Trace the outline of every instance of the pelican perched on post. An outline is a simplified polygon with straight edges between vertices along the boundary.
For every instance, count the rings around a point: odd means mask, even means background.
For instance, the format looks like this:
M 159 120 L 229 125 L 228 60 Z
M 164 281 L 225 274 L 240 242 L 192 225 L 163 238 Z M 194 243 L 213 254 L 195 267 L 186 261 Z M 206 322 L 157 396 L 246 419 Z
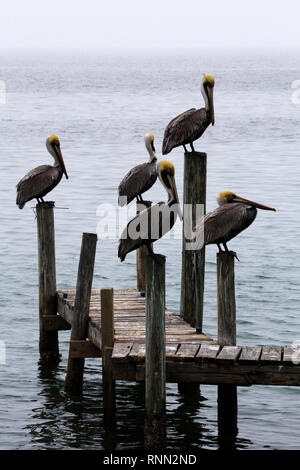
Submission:
M 154 254 L 152 250 L 151 244 L 155 241 L 159 239 L 171 230 L 176 221 L 177 215 L 182 221 L 182 216 L 175 179 L 175 169 L 173 164 L 167 160 L 159 160 L 157 164 L 158 170 L 158 176 L 162 184 L 166 190 L 169 196 L 167 203 L 161 202 L 142 211 L 128 223 L 126 227 L 123 231 L 119 243 L 118 256 L 123 262 L 128 253 L 137 249 L 142 245 L 146 245 L 150 254 L 159 261 L 161 261 L 161 255 Z
M 217 197 L 217 201 L 220 207 L 204 216 L 201 223 L 196 229 L 196 237 L 202 245 L 196 247 L 201 249 L 203 245 L 216 244 L 222 253 L 221 244 L 223 244 L 225 251 L 229 252 L 227 245 L 228 241 L 235 237 L 249 226 L 255 220 L 257 213 L 257 209 L 276 211 L 276 209 L 245 199 L 230 191 L 223 191 Z M 237 256 L 235 252 L 230 252 L 235 256 Z M 202 236 L 204 231 L 204 237 Z
M 155 152 L 154 141 L 154 135 L 151 133 L 146 133 L 144 136 L 145 145 L 150 157 L 150 161 L 136 166 L 127 173 L 121 182 L 118 189 L 119 194 L 118 203 L 120 207 L 130 203 L 135 197 L 139 203 L 143 201 L 141 194 L 151 188 L 156 181 L 157 177 L 157 156 Z
M 42 202 L 44 203 L 43 197 L 55 187 L 60 181 L 64 173 L 67 180 L 68 177 L 60 147 L 60 142 L 57 136 L 52 134 L 47 138 L 46 143 L 47 149 L 54 159 L 54 165 L 42 165 L 35 168 L 30 171 L 21 179 L 17 185 L 17 194 L 16 203 L 21 210 L 29 200 L 37 199 L 38 203 Z
M 213 88 L 215 84 L 215 80 L 213 74 L 204 74 L 201 87 L 201 92 L 205 102 L 205 107 L 200 109 L 193 108 L 184 112 L 173 119 L 167 126 L 164 133 L 162 152 L 163 156 L 167 154 L 174 148 L 183 145 L 185 152 L 188 151 L 185 145 L 190 144 L 192 151 L 195 151 L 193 144 L 193 142 L 199 138 L 210 124 L 214 125 L 215 120 L 214 113 Z

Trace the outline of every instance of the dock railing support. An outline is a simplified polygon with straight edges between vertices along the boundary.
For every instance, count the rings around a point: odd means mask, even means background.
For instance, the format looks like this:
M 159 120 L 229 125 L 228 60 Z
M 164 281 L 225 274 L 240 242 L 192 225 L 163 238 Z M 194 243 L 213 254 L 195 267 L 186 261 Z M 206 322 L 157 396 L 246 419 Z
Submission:
M 235 290 L 234 265 L 234 256 L 229 252 L 219 252 L 217 255 L 217 275 L 218 297 L 218 343 L 222 346 L 236 346 L 236 313 Z M 229 440 L 235 437 L 237 433 L 237 387 L 234 385 L 218 385 L 218 417 L 219 437 L 223 440 Z
M 47 331 L 44 325 L 43 317 L 57 315 L 56 282 L 55 242 L 54 217 L 53 211 L 54 203 L 49 202 L 36 205 L 36 209 L 38 236 L 39 284 L 39 344 L 40 358 L 44 361 L 59 361 L 58 331 Z
M 146 353 L 145 402 L 146 413 L 145 420 L 145 449 L 159 449 L 164 447 L 166 436 L 165 418 L 166 396 L 166 362 L 165 339 L 165 259 L 161 264 L 148 255 L 146 261 Z
M 193 229 L 195 225 L 200 221 L 195 218 L 201 218 L 201 212 L 199 213 L 202 204 L 203 209 L 202 213 L 204 216 L 206 209 L 206 199 L 207 157 L 206 153 L 198 152 L 186 152 L 184 158 L 184 216 L 182 246 L 182 267 L 181 290 L 181 300 L 180 315 L 200 333 L 202 333 L 203 315 L 204 282 L 205 268 L 205 247 L 198 251 L 185 249 L 191 235 L 189 228 Z M 192 208 L 191 218 L 186 212 L 188 207 Z M 192 228 L 186 226 L 192 222 Z M 196 210 L 198 204 L 198 214 Z
M 115 382 L 113 378 L 112 363 L 112 356 L 114 340 L 114 297 L 113 288 L 102 288 L 100 292 L 101 310 L 102 357 L 103 399 L 104 421 L 109 424 L 112 424 L 115 416 Z
M 65 391 L 72 395 L 80 395 L 82 392 L 84 365 L 84 358 L 75 358 L 71 357 L 71 342 L 74 340 L 85 340 L 87 336 L 88 323 L 92 285 L 95 258 L 97 241 L 97 235 L 90 233 L 83 233 L 76 289 L 73 323 L 72 322 L 71 337 L 68 364 L 65 385 Z

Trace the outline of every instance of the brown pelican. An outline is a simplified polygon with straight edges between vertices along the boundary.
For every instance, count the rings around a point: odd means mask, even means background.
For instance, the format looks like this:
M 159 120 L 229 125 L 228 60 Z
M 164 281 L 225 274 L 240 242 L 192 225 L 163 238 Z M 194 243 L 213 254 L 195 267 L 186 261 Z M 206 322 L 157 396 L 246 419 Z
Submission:
M 220 244 L 223 244 L 225 251 L 229 252 L 227 245 L 227 242 L 244 230 L 255 220 L 257 213 L 257 208 L 265 210 L 269 210 L 276 211 L 276 209 L 245 199 L 230 191 L 225 191 L 218 194 L 217 201 L 220 207 L 204 216 L 201 223 L 196 229 L 196 237 L 201 246 L 196 248 L 200 248 L 204 245 L 217 244 L 220 252 L 222 251 Z M 237 257 L 235 252 L 230 252 L 235 256 Z M 203 235 L 203 228 L 204 230 L 204 238 Z
M 202 81 L 201 92 L 205 102 L 205 108 L 198 109 L 193 108 L 184 112 L 173 119 L 167 126 L 164 133 L 162 152 L 163 155 L 168 154 L 174 148 L 183 145 L 185 152 L 187 152 L 186 144 L 190 144 L 192 151 L 195 151 L 193 144 L 193 142 L 199 138 L 210 124 L 214 125 L 215 120 L 214 115 L 213 89 L 215 82 L 215 80 L 212 74 L 205 74 Z
M 151 133 L 146 133 L 144 136 L 145 145 L 150 157 L 150 161 L 136 166 L 127 173 L 121 182 L 118 189 L 119 194 L 118 203 L 120 207 L 130 203 L 135 197 L 139 203 L 143 201 L 141 194 L 150 189 L 157 179 L 157 158 L 154 145 L 154 135 Z
M 182 221 L 182 214 L 179 202 L 175 179 L 175 169 L 173 164 L 167 160 L 159 160 L 157 164 L 158 170 L 158 175 L 161 182 L 165 188 L 169 196 L 168 203 L 160 202 L 142 211 L 128 223 L 126 227 L 123 231 L 119 242 L 118 257 L 123 261 L 128 253 L 138 248 L 143 245 L 147 246 L 149 252 L 157 261 L 161 262 L 161 255 L 154 254 L 152 250 L 151 244 L 169 232 L 175 223 L 177 214 Z
M 27 202 L 35 198 L 37 199 L 38 203 L 42 202 L 44 203 L 43 197 L 55 187 L 60 182 L 63 172 L 68 180 L 68 177 L 64 162 L 60 148 L 60 142 L 57 136 L 52 134 L 47 138 L 46 143 L 47 149 L 54 159 L 54 166 L 48 165 L 42 165 L 35 168 L 30 171 L 21 179 L 17 185 L 17 196 L 16 203 L 21 210 Z

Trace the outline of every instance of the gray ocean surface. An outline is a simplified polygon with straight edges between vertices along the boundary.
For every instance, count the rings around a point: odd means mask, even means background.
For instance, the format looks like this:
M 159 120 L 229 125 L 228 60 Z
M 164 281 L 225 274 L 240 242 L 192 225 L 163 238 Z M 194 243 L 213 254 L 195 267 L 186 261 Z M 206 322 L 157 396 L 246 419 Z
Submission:
M 148 159 L 143 139 L 144 132 L 154 132 L 157 152 L 160 156 L 164 128 L 171 118 L 189 108 L 203 106 L 200 85 L 203 71 L 215 74 L 215 127 L 209 127 L 195 147 L 208 153 L 207 211 L 217 207 L 216 196 L 222 190 L 231 190 L 249 199 L 275 207 L 277 212 L 258 211 L 257 219 L 247 230 L 229 243 L 229 247 L 238 252 L 241 263 L 236 263 L 237 345 L 281 345 L 300 344 L 299 279 L 300 270 L 299 217 L 300 198 L 299 183 L 299 122 L 300 104 L 293 103 L 293 80 L 300 80 L 300 55 L 293 51 L 280 52 L 140 55 L 13 55 L 1 57 L 0 79 L 6 84 L 6 104 L 0 104 L 1 202 L 0 255 L 1 270 L 0 289 L 1 320 L 0 339 L 6 346 L 6 364 L 0 364 L 0 449 L 107 449 L 112 444 L 102 425 L 102 413 L 100 359 L 86 360 L 83 398 L 73 401 L 63 391 L 70 332 L 60 332 L 62 360 L 55 370 L 45 370 L 38 364 L 38 281 L 36 221 L 32 201 L 21 211 L 15 206 L 15 186 L 29 169 L 52 162 L 45 148 L 45 139 L 51 132 L 59 135 L 68 175 L 46 199 L 56 201 L 55 219 L 56 231 L 57 288 L 75 288 L 82 232 L 95 232 L 103 220 L 102 204 L 111 205 L 116 212 L 117 188 L 121 179 L 130 168 Z M 239 387 L 239 431 L 235 444 L 238 449 L 298 449 L 300 445 L 300 390 L 295 387 Z M 185 401 L 174 384 L 167 384 L 167 428 L 169 449 L 218 449 L 216 386 L 202 386 L 201 391 L 206 400 L 192 399 Z M 143 443 L 144 384 L 118 382 L 116 387 L 118 424 L 115 439 L 116 449 L 138 449 Z M 117 258 L 118 239 L 102 236 L 98 244 L 93 287 L 136 287 L 135 253 L 131 253 L 122 265 Z M 181 238 L 173 235 L 157 242 L 155 250 L 166 255 L 167 306 L 175 312 L 180 312 Z M 215 337 L 217 332 L 216 275 L 216 246 L 208 246 L 207 251 L 204 330 Z M 183 149 L 174 150 L 168 157 L 174 164 L 179 195 L 182 201 L 183 181 Z M 158 181 L 145 197 L 154 201 L 167 200 L 164 189 Z M 173 233 L 181 235 L 181 225 Z

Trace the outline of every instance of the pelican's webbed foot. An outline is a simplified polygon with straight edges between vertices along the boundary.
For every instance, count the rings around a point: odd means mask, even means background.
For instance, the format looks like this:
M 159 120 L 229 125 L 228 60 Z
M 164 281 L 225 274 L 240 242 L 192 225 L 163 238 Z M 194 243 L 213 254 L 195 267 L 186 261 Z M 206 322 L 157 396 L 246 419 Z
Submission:
M 55 207 L 55 202 L 53 201 L 46 201 L 42 198 L 36 198 L 38 202 L 38 204 L 42 205 L 46 207 L 48 206 L 49 207 Z
M 142 204 L 148 208 L 149 207 L 151 207 L 152 203 L 152 201 L 143 200 L 141 203 Z
M 166 258 L 165 256 L 160 254 L 154 253 L 152 247 L 149 245 L 147 245 L 147 248 L 149 253 L 153 258 L 155 260 L 160 264 L 163 265 L 165 262 Z
M 226 250 L 226 252 L 230 254 L 239 261 L 240 261 L 238 257 L 236 252 L 231 250 Z
M 226 252 L 230 254 L 234 257 L 239 261 L 240 261 L 238 257 L 236 252 L 234 251 L 229 250 L 226 243 L 227 242 L 223 243 L 225 249 L 225 253 Z

